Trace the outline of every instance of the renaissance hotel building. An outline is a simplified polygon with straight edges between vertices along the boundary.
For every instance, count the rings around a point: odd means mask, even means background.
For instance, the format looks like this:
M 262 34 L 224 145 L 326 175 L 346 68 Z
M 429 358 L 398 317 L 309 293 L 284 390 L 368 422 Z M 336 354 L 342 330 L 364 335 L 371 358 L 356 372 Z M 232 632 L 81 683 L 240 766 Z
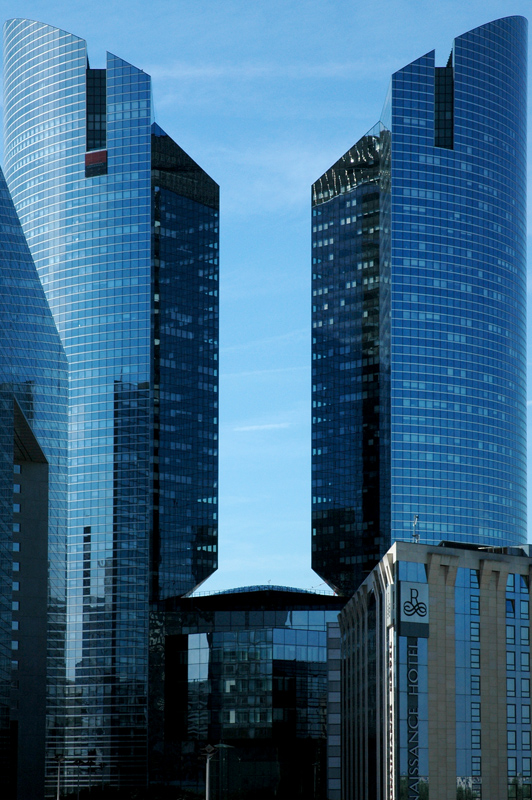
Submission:
M 351 595 L 395 540 L 411 540 L 413 531 L 426 545 L 448 540 L 479 545 L 510 546 L 526 543 L 525 424 L 525 302 L 526 78 L 527 24 L 523 17 L 509 17 L 486 24 L 456 38 L 447 62 L 438 67 L 431 51 L 394 73 L 380 122 L 356 143 L 313 184 L 313 568 L 338 592 Z
M 64 790 L 78 786 L 80 760 L 90 760 L 98 769 L 98 782 L 126 787 L 144 785 L 147 773 L 149 609 L 191 591 L 217 568 L 217 484 L 218 186 L 152 119 L 150 75 L 109 53 L 105 68 L 90 68 L 84 39 L 39 22 L 13 18 L 4 28 L 5 84 L 4 90 L 5 175 L 69 364 L 69 488 L 67 645 L 65 665 L 48 664 L 63 679 L 49 682 L 47 731 L 48 787 L 52 786 L 58 771 L 53 756 L 65 757 Z

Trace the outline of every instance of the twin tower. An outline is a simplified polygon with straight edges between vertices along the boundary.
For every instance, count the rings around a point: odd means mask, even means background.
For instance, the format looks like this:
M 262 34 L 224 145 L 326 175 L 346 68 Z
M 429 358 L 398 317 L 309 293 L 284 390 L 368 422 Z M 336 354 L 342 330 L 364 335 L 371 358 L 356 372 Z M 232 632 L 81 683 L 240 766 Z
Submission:
M 41 282 L 14 270 L 7 254 L 1 264 L 4 285 L 19 298 L 28 289 L 38 298 L 40 324 L 48 331 L 54 365 L 45 367 L 37 348 L 20 361 L 21 338 L 11 343 L 18 370 L 6 362 L 1 384 L 14 394 L 16 408 L 38 439 L 49 466 L 49 541 L 48 750 L 76 758 L 76 752 L 103 752 L 120 785 L 139 785 L 145 778 L 149 728 L 146 718 L 149 666 L 150 610 L 164 610 L 166 601 L 191 591 L 217 569 L 218 282 L 218 186 L 157 124 L 153 124 L 150 77 L 110 53 L 104 70 L 89 67 L 85 40 L 38 22 L 15 19 L 5 25 L 5 177 Z M 431 52 L 394 74 L 380 122 L 313 184 L 313 363 L 313 567 L 336 591 L 349 597 L 395 539 L 410 540 L 414 529 L 424 543 L 451 541 L 510 546 L 526 542 L 525 329 L 526 20 L 509 16 L 457 37 L 447 66 L 436 67 Z M 14 258 L 30 267 L 21 236 Z M 57 768 L 51 760 L 47 770 L 51 784 Z

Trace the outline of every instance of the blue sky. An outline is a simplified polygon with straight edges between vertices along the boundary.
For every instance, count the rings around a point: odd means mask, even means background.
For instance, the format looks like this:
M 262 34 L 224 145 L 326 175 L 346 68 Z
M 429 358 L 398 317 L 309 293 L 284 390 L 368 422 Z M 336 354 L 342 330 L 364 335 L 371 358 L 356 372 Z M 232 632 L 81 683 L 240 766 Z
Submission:
M 56 25 L 87 40 L 92 67 L 103 67 L 107 49 L 152 75 L 157 122 L 221 185 L 221 207 L 220 568 L 201 589 L 210 590 L 260 583 L 325 588 L 310 568 L 310 184 L 378 120 L 392 72 L 434 48 L 438 65 L 445 65 L 455 36 L 500 16 L 530 13 L 530 0 L 409 1 L 313 0 L 98 0 L 84 3 L 44 0 L 0 1 L 1 18 L 26 17 Z

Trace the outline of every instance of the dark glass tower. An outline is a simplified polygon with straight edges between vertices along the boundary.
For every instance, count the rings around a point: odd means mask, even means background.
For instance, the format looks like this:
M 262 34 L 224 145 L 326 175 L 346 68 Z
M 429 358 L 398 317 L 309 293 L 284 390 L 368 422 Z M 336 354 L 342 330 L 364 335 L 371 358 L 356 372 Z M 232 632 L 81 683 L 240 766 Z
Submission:
M 46 686 L 48 693 L 48 732 L 53 739 L 61 709 L 57 701 L 63 690 L 65 674 L 64 657 L 66 610 L 66 496 L 67 440 L 67 362 L 58 334 L 3 176 L 0 171 L 0 328 L 2 340 L 0 351 L 0 759 L 4 792 L 8 798 L 42 796 L 43 789 L 46 721 Z
M 190 591 L 207 578 L 217 567 L 217 468 L 218 188 L 214 181 L 156 125 L 151 125 L 151 78 L 141 70 L 108 53 L 106 69 L 89 69 L 85 40 L 38 22 L 15 19 L 5 25 L 5 174 L 68 358 L 70 387 L 69 468 L 69 580 L 64 731 L 67 787 L 77 786 L 76 760 L 95 761 L 104 783 L 139 786 L 146 780 L 149 605 Z M 56 767 L 50 762 L 49 782 L 55 779 Z
M 410 540 L 414 531 L 427 544 L 444 539 L 488 545 L 514 545 L 526 542 L 525 415 L 525 341 L 526 19 L 511 17 L 491 22 L 456 39 L 446 67 L 435 67 L 433 51 L 394 74 L 380 124 L 363 137 L 313 185 L 313 567 L 329 584 L 343 593 L 351 594 L 394 540 Z

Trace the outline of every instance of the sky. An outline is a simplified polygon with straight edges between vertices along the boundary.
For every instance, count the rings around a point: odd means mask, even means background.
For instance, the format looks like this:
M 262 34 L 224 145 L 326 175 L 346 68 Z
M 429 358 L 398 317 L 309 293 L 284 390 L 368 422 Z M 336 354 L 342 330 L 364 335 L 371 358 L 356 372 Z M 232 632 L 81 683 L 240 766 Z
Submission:
M 157 123 L 217 181 L 221 188 L 220 297 L 220 429 L 219 570 L 200 589 L 210 591 L 256 584 L 286 585 L 321 591 L 327 588 L 310 568 L 311 511 L 310 232 L 310 185 L 378 121 L 392 72 L 435 48 L 437 65 L 445 66 L 455 36 L 504 15 L 530 15 L 530 0 L 442 0 L 432 3 L 421 0 L 267 0 L 92 0 L 86 3 L 45 0 L 0 0 L 1 18 L 26 17 L 60 27 L 87 40 L 91 67 L 104 67 L 107 50 L 151 74 Z

